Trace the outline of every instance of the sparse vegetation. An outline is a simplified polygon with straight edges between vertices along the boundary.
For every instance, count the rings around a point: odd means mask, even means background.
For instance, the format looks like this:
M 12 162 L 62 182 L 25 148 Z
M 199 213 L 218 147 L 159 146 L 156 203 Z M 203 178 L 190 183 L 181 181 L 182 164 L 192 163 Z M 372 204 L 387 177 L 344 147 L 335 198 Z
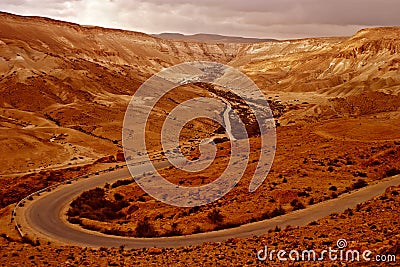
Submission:
M 331 191 L 337 191 L 337 187 L 336 186 L 332 186 L 328 189 Z
M 178 236 L 182 235 L 182 230 L 180 229 L 178 229 L 178 225 L 177 223 L 173 223 L 172 226 L 171 230 L 169 230 L 162 236 Z
M 39 240 L 34 241 L 33 239 L 26 235 L 22 236 L 22 240 L 21 238 L 22 243 L 29 244 L 33 246 L 40 246 L 40 244 Z
M 353 183 L 352 188 L 355 189 L 359 189 L 367 186 L 368 184 L 365 180 L 361 179 L 360 178 L 357 182 Z
M 123 197 L 117 197 L 119 200 L 112 201 L 105 199 L 105 193 L 104 189 L 100 188 L 96 188 L 85 192 L 71 203 L 71 208 L 69 209 L 67 214 L 69 218 L 78 216 L 84 218 L 101 221 L 107 221 L 124 217 L 125 215 L 121 210 L 129 205 L 129 203 L 123 200 Z
M 281 207 L 283 206 L 280 206 L 276 208 L 270 212 L 266 212 L 261 215 L 261 218 L 262 220 L 269 219 L 286 214 L 286 211 Z
M 26 236 L 20 240 L 8 219 L 12 205 L 37 190 L 91 172 L 104 177 L 115 163 L 124 161 L 124 153 L 112 159 L 123 143 L 120 134 L 128 96 L 156 71 L 180 62 L 206 60 L 232 64 L 243 71 L 257 84 L 266 95 L 278 128 L 275 160 L 267 180 L 254 192 L 249 193 L 248 184 L 259 161 L 259 129 L 245 97 L 241 98 L 228 88 L 201 84 L 183 86 L 158 102 L 147 122 L 151 129 L 161 129 L 162 119 L 176 106 L 191 98 L 215 95 L 225 98 L 247 126 L 251 155 L 243 178 L 227 196 L 200 208 L 170 207 L 143 193 L 133 179 L 123 180 L 84 193 L 73 202 L 68 212 L 69 221 L 91 230 L 113 235 L 147 237 L 177 235 L 223 229 L 278 216 L 337 196 L 400 173 L 399 110 L 399 28 L 365 29 L 351 39 L 340 37 L 254 44 L 165 41 L 144 34 L 87 27 L 40 18 L 19 17 L 1 13 L 1 97 L 2 157 L 0 188 L 1 226 L 10 236 L 2 234 L 0 265 L 65 266 L 104 266 L 197 265 L 246 266 L 262 265 L 255 257 L 264 244 L 272 248 L 302 249 L 335 247 L 337 238 L 348 238 L 350 248 L 370 249 L 378 253 L 399 254 L 399 187 L 389 188 L 386 193 L 341 214 L 334 214 L 303 227 L 282 230 L 274 225 L 265 235 L 243 239 L 233 238 L 225 242 L 170 249 L 153 248 L 128 250 L 123 247 L 94 249 L 75 246 L 59 246 L 56 242 L 46 245 Z M 190 186 L 205 185 L 215 178 L 214 174 L 224 169 L 230 149 L 224 128 L 219 123 L 189 122 L 179 137 L 190 160 L 201 157 L 196 144 L 206 135 L 216 133 L 217 157 L 211 168 L 200 174 L 190 173 L 190 179 L 172 168 L 165 171 L 172 183 Z M 146 146 L 150 149 L 159 150 L 153 139 L 158 133 L 146 130 Z M 93 165 L 67 170 L 53 170 L 67 165 L 93 163 L 97 157 L 105 156 Z M 264 103 L 254 100 L 259 108 Z M 321 262 L 324 266 L 338 263 Z
M 119 180 L 112 184 L 111 187 L 111 188 L 115 189 L 113 188 L 119 188 L 117 187 L 128 185 L 134 183 L 134 179 L 127 179 L 123 180 Z
M 148 217 L 145 217 L 143 220 L 139 221 L 135 229 L 135 235 L 138 237 L 154 237 L 158 236 L 158 234 L 156 230 L 155 230 Z
M 209 212 L 207 216 L 211 223 L 215 224 L 222 223 L 224 219 L 224 217 L 221 213 L 220 210 L 216 209 L 215 209 L 210 212 Z
M 398 111 L 399 96 L 378 91 L 356 96 L 352 88 L 341 88 L 341 81 L 349 80 L 348 74 L 334 74 L 334 87 L 338 86 L 342 97 L 329 100 L 329 104 L 325 106 L 324 96 L 310 94 L 300 97 L 302 90 L 312 91 L 329 85 L 331 77 L 313 80 L 324 75 L 328 62 L 344 56 L 329 54 L 326 62 L 311 59 L 318 54 L 314 51 L 309 59 L 317 71 L 305 72 L 301 65 L 292 66 L 287 61 L 290 72 L 279 68 L 271 81 L 264 85 L 278 91 L 285 84 L 278 96 L 268 95 L 270 104 L 275 120 L 283 122 L 277 133 L 280 142 L 268 180 L 255 193 L 248 195 L 245 186 L 257 164 L 258 138 L 259 131 L 246 101 L 225 88 L 201 84 L 180 88 L 183 92 L 174 92 L 166 97 L 168 105 L 183 103 L 186 97 L 196 97 L 212 93 L 225 98 L 248 126 L 252 154 L 249 163 L 248 171 L 227 197 L 196 211 L 166 206 L 139 190 L 133 179 L 121 180 L 106 186 L 103 192 L 94 191 L 75 200 L 69 211 L 70 222 L 91 225 L 103 232 L 133 235 L 137 221 L 142 221 L 144 216 L 151 218 L 151 225 L 159 235 L 189 233 L 199 226 L 202 231 L 236 225 L 279 216 L 293 210 L 302 209 L 306 205 L 330 199 L 356 188 L 365 186 L 364 182 L 356 182 L 358 178 L 365 178 L 365 184 L 398 173 L 398 143 L 389 140 L 397 140 L 396 133 L 386 140 L 381 140 L 386 134 L 364 131 L 370 127 L 380 131 L 383 125 L 388 125 L 396 120 L 389 118 L 373 119 L 373 112 Z M 62 62 L 62 68 L 67 70 L 62 77 L 38 70 L 25 84 L 5 85 L 5 103 L 16 109 L 21 108 L 40 118 L 40 122 L 52 120 L 65 128 L 52 130 L 45 134 L 40 133 L 40 139 L 47 145 L 68 146 L 69 151 L 80 149 L 69 142 L 84 136 L 82 144 L 89 140 L 96 141 L 87 148 L 95 148 L 96 154 L 105 156 L 99 164 L 105 164 L 109 171 L 113 170 L 110 164 L 120 160 L 112 159 L 122 139 L 114 128 L 122 119 L 126 105 L 115 99 L 132 92 L 131 83 L 140 83 L 148 74 L 147 67 L 117 63 L 127 61 L 122 58 L 124 53 L 110 52 L 106 47 L 100 51 L 96 49 L 76 48 L 71 55 L 68 49 L 62 50 L 65 55 L 60 58 L 56 51 L 45 51 L 48 61 L 57 56 L 55 66 Z M 219 125 L 198 122 L 187 124 L 201 131 L 190 131 L 190 140 L 183 134 L 181 140 L 191 159 L 199 158 L 196 143 L 204 132 L 221 134 L 216 140 L 218 156 L 212 170 L 187 179 L 176 172 L 167 170 L 172 182 L 189 186 L 193 183 L 206 184 L 216 177 L 210 177 L 222 169 L 228 155 L 228 138 L 221 136 L 227 132 Z M 0 194 L 0 205 L 5 206 L 14 203 L 29 194 L 30 190 L 45 187 L 70 174 L 50 175 L 46 172 L 20 186 L 15 186 L 9 181 L 1 182 L 6 189 Z M 259 77 L 253 66 L 265 68 L 265 64 L 276 65 L 275 59 L 262 54 L 262 61 L 255 57 L 242 62 L 253 62 L 243 67 L 245 71 L 252 69 L 250 76 L 258 83 L 263 83 L 265 77 Z M 151 69 L 168 66 L 172 63 L 168 58 L 169 53 L 167 48 L 163 60 L 157 59 L 158 52 L 152 55 L 135 55 L 141 64 L 151 59 Z M 219 47 L 217 51 L 203 54 L 207 49 L 185 53 L 194 58 L 201 52 L 201 58 L 210 56 L 217 61 L 235 58 L 234 54 L 229 55 Z M 161 101 L 150 123 L 157 128 L 164 112 L 168 113 L 166 102 Z M 5 124 L 14 124 L 19 128 L 31 125 L 19 119 L 12 121 L 4 114 Z M 80 162 L 91 158 L 73 153 L 65 159 Z M 37 98 L 44 101 L 23 101 L 23 97 L 16 99 L 8 98 L 27 92 L 32 100 Z M 73 84 L 74 77 L 63 77 L 76 74 L 84 86 L 82 90 Z M 26 169 L 35 171 L 36 158 L 27 160 Z M 346 46 L 332 52 L 341 51 L 355 62 L 361 58 L 346 53 Z M 107 62 L 102 59 L 112 53 L 111 61 L 116 60 L 108 71 Z M 305 102 L 322 104 L 315 107 L 300 105 Z M 300 95 L 290 99 L 292 88 Z M 96 167 L 90 171 L 107 176 Z M 296 75 L 296 83 L 288 82 L 292 75 Z M 93 62 L 83 59 L 78 56 L 93 57 Z M 69 105 L 69 99 L 73 99 L 78 105 Z M 152 46 L 142 53 L 152 53 Z M 396 127 L 387 126 L 392 132 L 396 132 Z M 119 157 L 123 162 L 124 154 L 120 152 Z M 371 91 L 380 84 L 377 80 Z M 279 118 L 287 112 L 291 116 Z M 364 47 L 363 52 L 369 53 L 368 47 Z M 358 116 L 358 112 L 369 117 Z M 166 155 L 159 151 L 156 155 Z M 10 40 L 7 45 L 14 46 Z M 329 97 L 335 94 L 333 89 Z M 370 142 L 376 138 L 379 142 Z M 395 196 L 388 196 L 388 201 Z M 290 51 L 290 43 L 286 50 Z M 349 66 L 357 66 L 357 62 Z M 5 76 L 5 84 L 9 76 Z
M 304 209 L 305 207 L 305 206 L 300 200 L 296 199 L 295 199 L 290 202 L 292 203 L 290 203 L 293 208 L 293 211 L 300 210 L 300 209 Z
M 399 169 L 397 168 L 392 168 L 388 170 L 385 173 L 385 177 L 389 177 L 399 175 L 400 173 L 400 167 Z

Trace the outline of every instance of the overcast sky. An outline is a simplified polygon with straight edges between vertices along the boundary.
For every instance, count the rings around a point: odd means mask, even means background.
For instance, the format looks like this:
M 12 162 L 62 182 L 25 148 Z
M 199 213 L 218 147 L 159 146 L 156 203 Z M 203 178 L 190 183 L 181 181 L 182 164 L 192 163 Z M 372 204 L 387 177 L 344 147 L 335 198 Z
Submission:
M 400 0 L 394 0 L 196 0 L 68 0 L 0 0 L 0 10 L 17 14 L 43 16 L 88 25 L 93 25 L 132 30 L 149 33 L 178 32 L 186 34 L 203 33 L 213 33 L 227 35 L 285 39 L 321 36 L 336 36 L 351 35 L 360 29 L 368 27 L 400 25 Z

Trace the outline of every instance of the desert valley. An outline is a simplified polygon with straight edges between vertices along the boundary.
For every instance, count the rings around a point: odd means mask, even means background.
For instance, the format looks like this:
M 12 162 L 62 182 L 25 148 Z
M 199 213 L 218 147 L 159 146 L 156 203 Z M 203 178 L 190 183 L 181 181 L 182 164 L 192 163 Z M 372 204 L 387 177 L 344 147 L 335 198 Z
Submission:
M 26 17 L 0 12 L 0 266 L 131 266 L 135 265 L 186 266 L 264 266 L 264 262 L 257 260 L 257 252 L 266 245 L 273 249 L 289 248 L 316 249 L 335 246 L 338 239 L 347 239 L 349 249 L 370 249 L 375 254 L 400 256 L 400 181 L 400 27 L 366 28 L 348 37 L 327 37 L 290 40 L 227 38 L 209 35 L 185 36 L 170 34 L 158 35 L 81 25 L 39 17 Z M 231 148 L 227 133 L 218 123 L 205 119 L 191 120 L 180 134 L 180 148 L 187 159 L 194 160 L 200 157 L 199 145 L 203 139 L 218 136 L 216 159 L 210 167 L 199 173 L 184 172 L 164 163 L 165 154 L 160 143 L 160 130 L 168 114 L 179 104 L 196 97 L 217 97 L 225 99 L 246 123 L 251 152 L 243 177 L 233 190 L 219 200 L 200 207 L 174 207 L 156 200 L 141 189 L 127 171 L 123 149 L 122 130 L 125 113 L 132 96 L 147 79 L 168 67 L 191 61 L 210 61 L 228 65 L 246 74 L 260 89 L 269 103 L 276 126 L 276 151 L 271 170 L 263 184 L 252 193 L 248 189 L 259 156 L 260 140 L 250 107 L 228 89 L 202 83 L 182 85 L 160 99 L 149 118 L 146 135 L 149 139 L 147 146 L 151 159 L 160 166 L 158 171 L 174 184 L 191 187 L 207 184 L 215 180 L 228 165 Z M 70 188 L 79 191 L 57 215 L 62 223 L 76 231 L 93 235 L 138 239 L 181 237 L 199 235 L 197 242 L 180 245 L 130 245 L 122 243 L 111 246 L 83 244 L 79 241 L 64 240 L 35 229 L 32 204 Z M 266 225 L 262 233 L 207 240 L 207 233 L 218 231 L 234 231 L 242 225 L 261 223 Z M 314 207 L 324 207 L 325 203 L 338 203 L 337 212 L 324 211 L 319 218 L 284 225 L 279 219 L 306 213 Z M 24 199 L 34 192 L 65 181 L 69 182 Z M 318 266 L 337 266 L 337 262 L 324 261 Z M 361 201 L 353 200 L 345 200 L 353 194 L 359 194 Z M 302 266 L 305 262 L 288 262 L 283 265 Z M 282 266 L 282 261 L 273 261 L 267 264 Z M 355 266 L 377 263 L 351 262 Z M 14 215 L 14 206 L 23 199 L 21 204 Z M 379 188 L 382 183 L 392 183 L 386 188 Z M 141 176 L 151 176 L 145 170 Z

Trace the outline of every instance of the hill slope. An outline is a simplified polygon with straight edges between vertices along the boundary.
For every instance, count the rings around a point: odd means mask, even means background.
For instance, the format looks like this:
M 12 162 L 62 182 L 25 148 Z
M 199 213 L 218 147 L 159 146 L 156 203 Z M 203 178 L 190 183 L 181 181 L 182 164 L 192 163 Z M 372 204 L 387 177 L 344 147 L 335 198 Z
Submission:
M 239 67 L 256 81 L 258 85 L 271 91 L 310 92 L 326 93 L 330 96 L 347 96 L 362 93 L 367 90 L 381 90 L 391 93 L 400 90 L 400 72 L 399 68 L 400 58 L 400 26 L 390 28 L 380 28 L 363 30 L 350 38 L 308 39 L 265 44 L 255 44 L 236 57 L 232 64 Z
M 286 92 L 293 101 L 292 94 L 310 92 L 317 105 L 329 97 L 346 97 L 373 90 L 396 94 L 400 91 L 400 27 L 371 29 L 364 30 L 349 38 L 328 38 L 256 43 L 220 43 L 167 40 L 136 32 L 90 27 L 38 17 L 24 17 L 0 12 L 0 100 L 1 154 L 10 156 L 1 162 L 5 167 L 2 173 L 7 173 L 89 162 L 120 149 L 122 121 L 127 104 L 135 90 L 149 77 L 163 68 L 183 62 L 203 60 L 220 62 L 234 66 L 250 76 L 265 93 Z M 181 96 L 198 95 L 197 91 L 192 88 L 183 89 Z M 42 160 L 44 151 L 53 160 Z M 93 146 L 93 142 L 98 142 L 98 146 Z
M 222 43 L 250 43 L 271 42 L 275 42 L 278 40 L 272 39 L 249 38 L 242 37 L 230 36 L 226 36 L 214 34 L 202 34 L 186 35 L 178 33 L 162 33 L 160 34 L 152 34 L 152 36 L 157 37 L 168 40 L 186 41 L 199 42 Z

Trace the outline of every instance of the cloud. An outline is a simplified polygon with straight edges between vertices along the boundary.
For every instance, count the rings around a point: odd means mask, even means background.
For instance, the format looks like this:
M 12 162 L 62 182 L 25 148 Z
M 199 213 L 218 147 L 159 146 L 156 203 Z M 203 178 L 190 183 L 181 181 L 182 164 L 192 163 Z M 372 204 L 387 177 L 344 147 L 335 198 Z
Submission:
M 334 1 L 322 0 L 232 0 L 196 0 L 68 0 L 43 0 L 39 2 L 34 0 L 3 0 L 0 4 L 0 10 L 26 15 L 40 15 L 78 23 L 134 30 L 150 33 L 171 32 L 179 32 L 188 34 L 199 33 L 215 33 L 229 35 L 238 35 L 251 37 L 282 38 L 291 38 L 338 35 L 350 35 L 361 28 L 392 25 L 399 25 L 400 21 L 398 13 L 400 9 L 400 2 L 396 0 L 338 0 Z

